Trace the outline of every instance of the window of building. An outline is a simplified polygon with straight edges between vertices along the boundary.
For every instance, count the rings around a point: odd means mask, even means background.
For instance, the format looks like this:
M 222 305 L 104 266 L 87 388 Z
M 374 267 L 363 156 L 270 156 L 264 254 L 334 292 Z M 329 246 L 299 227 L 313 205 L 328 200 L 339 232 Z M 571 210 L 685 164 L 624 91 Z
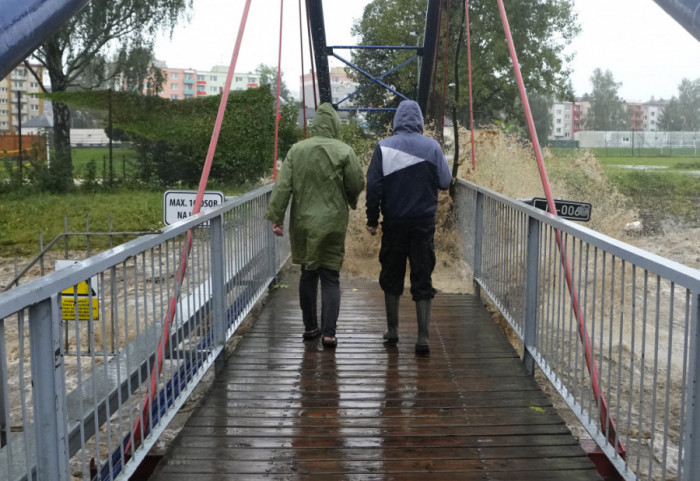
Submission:
M 556 113 L 557 115 L 561 115 L 562 113 L 562 109 L 556 109 Z
M 625 142 L 629 142 L 630 140 L 630 138 L 628 137 L 622 137 L 622 141 Z
M 176 72 L 171 72 L 170 74 L 170 78 L 173 79 L 178 79 L 178 73 Z
M 205 92 L 205 86 L 203 85 L 197 85 L 197 91 L 200 92 Z
M 23 88 L 23 81 L 13 81 L 13 86 L 16 88 Z
M 30 87 L 33 88 L 38 88 L 39 86 L 38 82 L 30 82 Z
M 655 124 L 655 120 L 652 120 L 651 123 L 652 126 L 656 125 Z
M 185 79 L 186 80 L 192 81 L 193 79 L 193 78 L 192 74 L 186 74 Z
M 248 83 L 253 83 L 253 84 L 257 82 L 257 78 L 255 77 L 248 77 Z
M 237 77 L 234 79 L 236 80 L 234 81 L 238 83 L 243 82 L 243 77 Z
M 570 119 L 570 114 L 568 113 L 566 114 L 565 115 L 565 119 L 568 119 L 566 120 Z
M 6 99 L 2 98 L 1 100 L 0 98 L 0 104 L 4 104 L 6 103 Z
M 170 98 L 174 100 L 177 100 L 179 98 L 177 94 L 172 94 Z
M 191 99 L 192 97 L 192 95 L 190 94 L 185 94 L 184 97 L 186 99 Z
M 655 112 L 653 111 L 649 114 L 653 117 L 655 116 Z
M 0 87 L 0 92 L 6 92 L 7 90 L 7 88 L 5 87 Z
M 209 91 L 213 93 L 217 93 L 218 92 L 218 88 L 214 86 L 211 86 L 209 90 Z
M 32 111 L 37 111 L 39 110 L 39 106 L 37 105 L 31 105 L 30 107 Z
M 171 90 L 178 90 L 178 84 L 171 84 Z
M 561 128 L 556 128 L 556 131 L 558 134 L 561 133 Z
M 568 138 L 569 137 L 569 133 L 567 133 L 569 132 L 565 133 L 564 137 Z
M 212 75 L 212 76 L 209 77 L 209 80 L 212 81 L 217 81 L 217 76 Z
M 562 119 L 556 119 L 556 123 L 559 124 L 563 123 L 562 122 Z
M 7 115 L 7 110 L 0 110 L 0 115 Z
M 7 127 L 7 123 L 6 121 L 2 121 L 1 123 L 0 121 L 0 127 Z
M 197 81 L 205 81 L 205 76 L 203 75 L 199 75 L 198 73 L 197 77 Z

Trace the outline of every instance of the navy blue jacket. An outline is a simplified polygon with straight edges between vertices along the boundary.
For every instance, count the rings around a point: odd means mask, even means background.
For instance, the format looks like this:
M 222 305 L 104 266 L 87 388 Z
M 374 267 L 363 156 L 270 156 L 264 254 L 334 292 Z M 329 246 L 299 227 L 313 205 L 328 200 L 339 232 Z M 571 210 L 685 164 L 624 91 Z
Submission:
M 406 100 L 400 103 L 393 122 L 393 135 L 380 141 L 373 154 L 367 174 L 366 212 L 368 226 L 375 228 L 378 224 L 380 210 L 385 223 L 392 223 L 409 221 L 418 222 L 434 222 L 437 205 L 437 189 L 448 189 L 451 179 L 451 172 L 439 144 L 433 139 L 423 135 L 423 117 L 417 102 Z

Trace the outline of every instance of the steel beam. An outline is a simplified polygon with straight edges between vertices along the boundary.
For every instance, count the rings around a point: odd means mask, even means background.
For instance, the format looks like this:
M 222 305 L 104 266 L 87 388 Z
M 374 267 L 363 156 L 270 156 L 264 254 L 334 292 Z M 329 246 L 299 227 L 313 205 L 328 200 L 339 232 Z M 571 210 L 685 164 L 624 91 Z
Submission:
M 698 40 L 700 40 L 700 0 L 654 0 L 657 4 Z
M 28 56 L 48 37 L 54 33 L 70 18 L 74 15 L 90 1 L 88 0 L 16 0 L 2 2 L 2 8 L 0 8 L 0 78 L 4 78 L 21 62 Z
M 307 0 L 307 10 L 311 28 L 311 32 L 314 54 L 320 99 L 321 103 L 332 103 L 332 98 L 328 58 L 329 52 L 327 47 L 323 11 L 323 4 L 322 0 Z
M 426 115 L 432 82 L 439 35 L 440 4 L 441 0 L 429 0 L 426 18 L 422 63 L 420 72 L 417 101 L 422 111 L 424 116 Z

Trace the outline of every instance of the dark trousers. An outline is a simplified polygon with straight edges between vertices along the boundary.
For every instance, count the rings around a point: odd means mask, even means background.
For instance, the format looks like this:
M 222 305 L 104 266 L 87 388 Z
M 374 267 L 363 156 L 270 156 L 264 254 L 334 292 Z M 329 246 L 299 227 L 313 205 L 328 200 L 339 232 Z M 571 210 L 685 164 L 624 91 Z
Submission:
M 436 260 L 434 249 L 434 242 L 435 226 L 434 222 L 426 223 L 393 223 L 383 222 L 382 227 L 382 239 L 379 257 L 381 265 L 381 270 L 379 279 L 380 285 L 384 292 L 394 295 L 402 295 L 404 288 L 404 280 L 406 272 L 406 260 L 410 265 L 410 273 L 411 293 L 414 301 L 433 298 L 435 294 L 432 284 L 432 273 L 434 269 Z
M 339 272 L 323 268 L 314 271 L 306 270 L 302 265 L 299 287 L 299 296 L 305 330 L 310 331 L 318 328 L 317 309 L 317 302 L 318 282 L 320 277 L 321 283 L 321 328 L 323 337 L 335 337 L 337 320 L 339 315 L 340 297 Z

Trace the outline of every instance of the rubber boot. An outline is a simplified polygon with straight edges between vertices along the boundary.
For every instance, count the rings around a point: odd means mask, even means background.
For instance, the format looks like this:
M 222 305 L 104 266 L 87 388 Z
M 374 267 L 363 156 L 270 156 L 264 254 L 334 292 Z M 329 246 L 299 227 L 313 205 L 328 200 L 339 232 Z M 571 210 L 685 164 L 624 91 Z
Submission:
M 399 342 L 398 329 L 398 316 L 400 296 L 391 294 L 385 293 L 385 306 L 387 322 L 387 331 L 385 332 L 383 337 L 386 344 L 395 344 Z
M 416 310 L 418 329 L 418 336 L 414 351 L 418 354 L 426 354 L 430 352 L 429 341 L 429 325 L 431 310 L 431 299 L 424 299 L 422 300 L 416 301 Z

